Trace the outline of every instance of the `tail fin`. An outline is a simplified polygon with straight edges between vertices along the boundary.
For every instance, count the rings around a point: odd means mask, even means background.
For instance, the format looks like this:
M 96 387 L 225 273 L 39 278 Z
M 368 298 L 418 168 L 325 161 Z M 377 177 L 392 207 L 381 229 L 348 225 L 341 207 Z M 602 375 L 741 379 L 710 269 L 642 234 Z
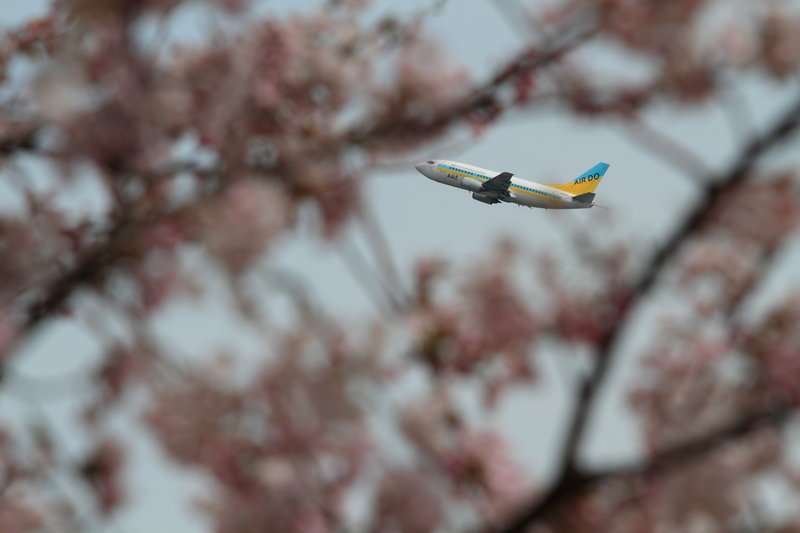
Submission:
M 574 195 L 580 195 L 593 192 L 609 167 L 609 164 L 600 162 L 596 165 L 567 184 L 547 185 L 550 187 L 556 188 Z

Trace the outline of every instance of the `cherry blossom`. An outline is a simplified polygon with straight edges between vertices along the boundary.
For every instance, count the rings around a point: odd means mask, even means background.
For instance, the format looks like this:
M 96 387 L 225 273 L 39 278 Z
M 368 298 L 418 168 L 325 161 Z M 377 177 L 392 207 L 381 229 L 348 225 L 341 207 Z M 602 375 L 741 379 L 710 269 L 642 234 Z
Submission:
M 764 483 L 780 487 L 795 508 L 800 493 L 791 426 L 800 400 L 797 286 L 770 293 L 770 274 L 795 240 L 798 224 L 797 172 L 775 155 L 793 157 L 800 120 L 800 100 L 757 118 L 731 96 L 754 79 L 770 95 L 796 90 L 798 19 L 789 2 L 582 0 L 496 5 L 520 31 L 520 45 L 486 72 L 459 63 L 427 19 L 447 3 L 436 3 L 410 15 L 384 14 L 377 2 L 335 0 L 282 14 L 261 12 L 248 0 L 56 1 L 38 18 L 8 29 L 0 38 L 0 162 L 3 202 L 0 212 L 0 354 L 3 391 L 37 405 L 74 395 L 75 412 L 53 426 L 31 406 L 0 421 L 0 531 L 36 531 L 113 527 L 115 516 L 138 503 L 124 481 L 138 465 L 126 432 L 148 434 L 167 462 L 205 477 L 183 500 L 215 531 L 400 531 L 795 531 L 799 517 L 770 512 L 760 499 Z M 370 208 L 367 184 L 382 164 L 426 153 L 461 135 L 475 141 L 506 119 L 533 120 L 556 109 L 560 119 L 643 135 L 636 144 L 672 166 L 693 190 L 661 239 L 641 243 L 637 228 L 596 218 L 582 226 L 557 223 L 562 250 L 501 242 L 466 262 L 452 260 L 451 250 L 395 263 L 391 244 Z M 346 317 L 337 301 L 324 303 L 298 272 L 279 272 L 282 244 L 310 228 L 313 236 L 358 265 L 344 245 L 355 228 L 366 229 L 369 261 L 354 279 L 377 303 L 378 312 Z M 527 465 L 497 415 L 522 393 L 552 392 L 546 361 L 554 357 L 582 367 L 560 385 L 569 407 L 545 422 L 558 425 L 556 455 Z M 619 466 L 586 462 L 600 405 L 611 391 L 628 398 L 626 416 L 637 430 L 642 452 Z M 646 124 L 656 115 L 704 113 L 722 107 L 734 131 L 714 134 L 736 142 L 724 161 Z M 225 343 L 199 347 L 158 328 L 180 309 L 200 309 L 211 302 L 222 308 Z M 56 325 L 88 336 L 86 355 L 48 347 L 60 363 L 83 362 L 75 373 L 42 378 L 26 374 L 25 363 Z M 223 23 L 196 40 L 164 39 L 190 4 Z M 647 65 L 641 77 L 607 76 L 602 53 L 627 72 L 628 62 Z M 629 238 L 597 238 L 599 225 L 627 233 Z M 553 468 L 551 480 L 534 475 L 544 463 Z M 658 190 L 644 200 L 659 203 Z

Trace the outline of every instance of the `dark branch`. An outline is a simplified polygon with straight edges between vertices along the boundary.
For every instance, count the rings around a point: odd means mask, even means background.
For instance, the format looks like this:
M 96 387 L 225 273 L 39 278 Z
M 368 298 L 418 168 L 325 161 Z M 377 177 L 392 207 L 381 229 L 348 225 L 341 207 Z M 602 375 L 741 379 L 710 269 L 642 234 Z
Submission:
M 0 134 L 0 157 L 5 157 L 21 151 L 27 151 L 35 149 L 35 139 L 39 128 L 39 124 L 26 124 L 24 125 L 8 127 Z
M 725 191 L 746 179 L 756 162 L 770 150 L 787 139 L 800 127 L 800 97 L 764 135 L 755 137 L 745 146 L 740 155 L 721 176 L 703 181 L 708 184 L 702 197 L 691 212 L 673 232 L 671 236 L 651 258 L 638 281 L 633 285 L 628 295 L 620 304 L 617 317 L 609 331 L 597 346 L 597 362 L 591 374 L 581 386 L 575 411 L 567 430 L 560 473 L 552 488 L 543 497 L 531 503 L 521 514 L 500 530 L 504 533 L 519 531 L 548 514 L 568 496 L 576 492 L 583 492 L 577 486 L 585 487 L 586 482 L 577 465 L 578 449 L 583 441 L 597 398 L 616 354 L 617 343 L 626 329 L 633 309 L 649 292 L 671 259 L 675 256 L 682 246 L 703 224 L 708 213 L 722 200 Z
M 624 466 L 596 473 L 588 477 L 602 481 L 619 478 L 644 476 L 649 477 L 661 475 L 675 468 L 679 468 L 720 448 L 726 444 L 745 438 L 766 427 L 783 427 L 796 412 L 797 405 L 786 403 L 738 420 L 702 438 L 682 444 L 656 454 L 648 461 L 640 465 Z
M 527 75 L 560 59 L 567 53 L 589 40 L 598 33 L 599 27 L 564 32 L 554 39 L 539 47 L 531 46 L 509 61 L 491 78 L 471 91 L 469 95 L 442 110 L 427 116 L 399 120 L 395 117 L 372 124 L 361 124 L 347 131 L 340 140 L 342 145 L 362 145 L 375 143 L 399 135 L 415 136 L 417 131 L 439 131 L 474 114 L 484 113 L 497 118 L 501 110 L 497 96 L 498 91 L 523 76 Z
M 526 509 L 506 526 L 497 532 L 504 533 L 521 533 L 531 525 L 551 518 L 558 510 L 584 496 L 599 486 L 616 480 L 650 478 L 674 471 L 704 457 L 728 444 L 741 440 L 767 427 L 778 428 L 786 425 L 797 412 L 797 406 L 793 404 L 782 404 L 772 408 L 741 419 L 705 436 L 655 454 L 648 460 L 639 464 L 612 468 L 586 474 L 578 474 L 557 486 L 537 505 Z
M 595 34 L 596 29 L 567 33 L 566 36 L 548 43 L 540 49 L 530 48 L 513 58 L 491 79 L 475 88 L 468 97 L 426 119 L 425 124 L 415 121 L 403 122 L 395 120 L 386 120 L 353 128 L 334 144 L 320 147 L 322 151 L 339 151 L 351 145 L 376 141 L 404 130 L 417 131 L 421 128 L 429 128 L 432 123 L 439 127 L 447 126 L 462 119 L 470 113 L 479 111 L 494 104 L 494 93 L 519 76 L 533 71 L 554 61 Z M 115 229 L 111 231 L 105 241 L 83 255 L 74 268 L 53 281 L 47 288 L 44 295 L 29 310 L 12 343 L 6 346 L 0 354 L 0 359 L 4 359 L 17 350 L 34 331 L 64 305 L 77 290 L 100 279 L 110 267 L 117 263 L 119 258 L 115 252 L 121 240 Z M 9 156 L 20 150 L 36 150 L 35 141 L 39 125 L 4 133 L 0 137 L 0 156 Z M 135 234 L 137 222 L 132 222 L 124 227 Z
M 121 220 L 109 231 L 105 240 L 84 253 L 73 268 L 54 280 L 47 287 L 42 297 L 36 300 L 28 309 L 24 320 L 18 327 L 11 342 L 6 345 L 0 354 L 0 360 L 7 361 L 10 354 L 15 353 L 45 321 L 62 309 L 66 302 L 80 287 L 98 280 L 101 274 L 105 273 L 110 265 L 115 262 L 115 249 L 124 241 L 123 237 L 131 227 L 128 220 Z M 4 373 L 0 367 L 0 379 Z

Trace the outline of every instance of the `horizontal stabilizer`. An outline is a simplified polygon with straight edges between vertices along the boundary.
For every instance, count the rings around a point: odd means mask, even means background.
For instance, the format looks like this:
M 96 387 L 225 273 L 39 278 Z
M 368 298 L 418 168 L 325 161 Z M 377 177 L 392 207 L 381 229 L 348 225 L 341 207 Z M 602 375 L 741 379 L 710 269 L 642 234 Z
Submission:
M 591 192 L 581 194 L 577 195 L 572 198 L 573 201 L 584 203 L 592 203 L 595 197 L 595 193 Z

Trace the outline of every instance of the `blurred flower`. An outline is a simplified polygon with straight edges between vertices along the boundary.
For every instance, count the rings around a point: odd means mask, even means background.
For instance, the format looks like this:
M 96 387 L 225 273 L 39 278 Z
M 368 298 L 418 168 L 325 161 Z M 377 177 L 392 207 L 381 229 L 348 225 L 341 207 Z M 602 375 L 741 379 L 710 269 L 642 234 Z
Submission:
M 766 67 L 771 74 L 780 79 L 785 78 L 796 72 L 800 66 L 800 57 L 797 52 L 800 48 L 800 19 L 787 12 L 780 12 L 777 7 L 773 6 L 769 14 L 764 21 L 761 30 L 761 56 Z
M 202 239 L 210 255 L 232 273 L 241 273 L 263 254 L 288 224 L 290 214 L 287 199 L 277 190 L 253 181 L 245 181 L 234 184 L 211 206 L 202 212 L 200 222 Z
M 109 514 L 117 509 L 123 501 L 124 493 L 122 485 L 121 472 L 125 456 L 122 446 L 114 440 L 102 440 L 80 467 L 80 473 L 93 490 L 99 508 L 103 514 Z
M 370 531 L 375 532 L 396 531 L 406 533 L 430 533 L 440 530 L 444 514 L 442 508 L 442 496 L 438 494 L 430 476 L 421 471 L 390 471 L 385 474 L 381 481 L 376 500 L 373 506 L 374 511 Z

